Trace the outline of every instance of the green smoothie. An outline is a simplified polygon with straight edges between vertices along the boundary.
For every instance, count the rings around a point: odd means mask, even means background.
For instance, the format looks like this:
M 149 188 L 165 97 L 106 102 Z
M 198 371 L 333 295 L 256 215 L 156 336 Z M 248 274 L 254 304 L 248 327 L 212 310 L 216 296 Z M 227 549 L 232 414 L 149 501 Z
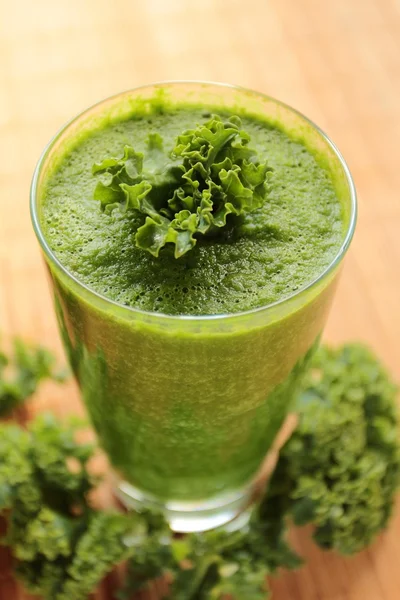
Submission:
M 118 474 L 138 489 L 161 500 L 200 501 L 243 488 L 256 472 L 288 413 L 294 390 L 322 330 L 338 271 L 332 265 L 343 247 L 350 221 L 348 182 L 334 150 L 311 125 L 285 107 L 271 114 L 246 93 L 217 102 L 202 88 L 183 97 L 172 88 L 153 91 L 148 95 L 129 93 L 98 106 L 64 131 L 44 159 L 37 194 L 38 224 L 51 257 L 48 263 L 54 287 L 56 309 L 63 340 L 99 439 Z M 127 145 L 143 155 L 143 169 L 157 182 L 172 160 L 170 151 L 180 134 L 208 122 L 215 114 L 223 121 L 235 115 L 261 162 L 268 164 L 268 196 L 261 206 L 238 217 L 227 215 L 227 225 L 211 235 L 197 236 L 191 250 L 176 258 L 171 244 L 166 244 L 156 256 L 135 244 L 134 235 L 145 219 L 137 210 L 102 210 L 93 197 L 100 176 L 93 167 L 112 157 L 121 157 Z M 285 111 L 299 123 L 285 128 Z M 170 194 L 169 181 L 158 188 Z

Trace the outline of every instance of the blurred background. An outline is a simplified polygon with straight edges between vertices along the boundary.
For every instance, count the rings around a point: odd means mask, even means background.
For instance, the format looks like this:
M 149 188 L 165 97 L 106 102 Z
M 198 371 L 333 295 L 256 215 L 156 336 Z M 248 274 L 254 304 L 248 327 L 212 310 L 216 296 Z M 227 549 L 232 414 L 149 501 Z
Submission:
M 92 103 L 116 92 L 155 81 L 174 79 L 204 79 L 242 85 L 273 96 L 297 108 L 321 126 L 342 151 L 354 176 L 360 203 L 358 228 L 345 268 L 325 336 L 331 342 L 360 339 L 370 343 L 400 381 L 400 199 L 399 141 L 400 137 L 400 0 L 99 0 L 0 0 L 0 330 L 6 341 L 16 334 L 45 344 L 61 353 L 56 327 L 39 250 L 30 225 L 28 206 L 29 188 L 33 169 L 45 144 L 64 122 Z M 275 583 L 276 597 L 280 600 L 395 600 L 400 597 L 400 541 L 400 518 L 396 516 L 389 531 L 371 549 L 349 562 L 311 549 L 305 535 L 297 540 L 302 552 L 311 556 L 312 565 Z M 62 414 L 77 409 L 77 392 L 71 383 L 70 401 L 61 405 L 57 393 L 43 392 L 36 408 L 52 405 Z M 24 598 L 13 588 L 5 597 L 1 589 L 2 574 L 0 566 L 0 599 Z

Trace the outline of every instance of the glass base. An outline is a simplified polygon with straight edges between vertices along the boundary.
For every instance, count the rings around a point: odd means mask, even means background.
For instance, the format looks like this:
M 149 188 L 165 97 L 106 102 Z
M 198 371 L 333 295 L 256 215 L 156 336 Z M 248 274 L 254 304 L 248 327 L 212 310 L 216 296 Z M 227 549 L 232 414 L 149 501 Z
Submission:
M 172 530 L 177 533 L 201 532 L 221 527 L 228 531 L 235 531 L 246 526 L 249 520 L 253 506 L 262 495 L 278 459 L 280 449 L 289 438 L 297 425 L 297 416 L 289 413 L 273 444 L 256 474 L 238 491 L 227 492 L 206 501 L 172 501 L 164 502 L 148 493 L 144 492 L 133 485 L 123 480 L 118 473 L 112 471 L 112 481 L 115 495 L 126 508 L 139 511 L 151 508 L 163 512 Z
M 129 509 L 140 510 L 146 508 L 161 510 L 164 514 L 172 530 L 179 533 L 201 532 L 224 526 L 224 530 L 235 531 L 245 526 L 249 520 L 251 512 L 249 508 L 251 501 L 251 490 L 249 489 L 244 492 L 231 492 L 214 498 L 208 501 L 196 502 L 169 501 L 164 503 L 152 496 L 143 492 L 127 482 L 121 480 L 116 482 L 115 493 L 118 499 Z

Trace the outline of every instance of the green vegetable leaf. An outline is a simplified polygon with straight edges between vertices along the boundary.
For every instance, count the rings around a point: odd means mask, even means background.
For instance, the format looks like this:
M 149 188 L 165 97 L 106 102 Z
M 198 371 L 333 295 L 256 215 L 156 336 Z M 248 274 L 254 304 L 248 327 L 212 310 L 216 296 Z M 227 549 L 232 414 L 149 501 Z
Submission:
M 0 512 L 12 509 L 17 498 L 19 506 L 24 511 L 37 513 L 40 509 L 41 496 L 34 481 L 34 470 L 29 458 L 31 450 L 31 439 L 29 433 L 18 426 L 13 424 L 5 425 L 0 425 Z
M 75 437 L 78 426 L 73 425 L 63 426 L 52 415 L 42 415 L 34 420 L 27 431 L 14 424 L 0 424 L 0 431 L 0 511 L 17 506 L 19 514 L 29 518 L 38 516 L 44 505 L 63 513 L 68 514 L 72 511 L 85 509 L 87 493 L 97 484 L 97 479 L 90 474 L 87 468 L 88 460 L 93 456 L 95 449 L 93 445 L 77 443 Z
M 384 368 L 368 349 L 357 343 L 337 349 L 322 348 L 317 353 L 298 399 L 299 426 L 284 448 L 270 486 L 270 499 L 266 498 L 265 511 L 276 497 L 284 498 L 286 508 L 297 524 L 313 523 L 315 527 L 315 541 L 324 548 L 332 548 L 343 554 L 352 554 L 366 547 L 386 525 L 391 514 L 395 495 L 400 483 L 400 455 L 398 418 L 396 406 L 396 388 Z
M 210 600 L 220 600 L 227 596 L 233 597 L 237 600 L 266 600 L 270 597 L 267 586 L 266 576 L 267 574 L 265 568 L 254 569 L 249 565 L 239 570 L 235 564 L 230 565 L 228 564 L 219 569 L 220 582 L 212 590 L 209 595 Z
M 14 554 L 17 559 L 30 561 L 34 560 L 36 556 L 41 554 L 48 560 L 53 561 L 62 556 L 69 556 L 72 551 L 72 533 L 69 519 L 62 516 L 47 508 L 42 508 L 33 520 L 28 521 L 24 537 L 16 548 Z M 15 529 L 17 527 L 17 523 L 13 519 L 12 523 Z
M 171 583 L 166 598 L 176 600 L 222 600 L 228 593 L 238 600 L 248 597 L 255 600 L 268 598 L 267 577 L 272 574 L 280 567 L 294 568 L 301 564 L 300 558 L 289 548 L 286 539 L 287 528 L 284 515 L 276 513 L 274 523 L 265 522 L 257 509 L 251 517 L 249 525 L 239 531 L 230 533 L 222 529 L 206 532 L 202 534 L 188 534 L 183 537 L 175 537 L 161 518 L 158 522 L 157 527 L 152 529 L 142 528 L 141 533 L 134 538 L 135 550 L 128 564 L 128 572 L 124 589 L 118 597 L 122 600 L 129 600 L 134 591 L 151 589 L 152 579 L 167 575 Z
M 75 538 L 71 554 L 59 554 L 55 559 L 51 553 L 51 543 L 55 538 L 55 534 L 60 530 L 49 527 L 42 539 L 42 547 L 46 550 L 46 554 L 41 553 L 42 548 L 38 546 L 38 552 L 29 560 L 25 557 L 17 562 L 16 573 L 31 593 L 39 594 L 46 600 L 85 600 L 104 577 L 117 564 L 129 557 L 132 551 L 125 541 L 125 535 L 129 527 L 129 516 L 115 513 L 97 512 L 91 512 L 90 516 L 80 522 L 80 528 L 75 530 Z M 56 540 L 58 548 L 67 548 L 62 545 L 71 542 L 71 533 L 66 530 L 64 538 L 61 534 Z
M 143 154 L 135 152 L 134 149 L 126 145 L 123 156 L 119 158 L 109 158 L 102 161 L 101 163 L 92 165 L 92 174 L 104 174 L 104 180 L 98 182 L 94 192 L 94 199 L 100 201 L 101 209 L 109 213 L 115 208 L 119 207 L 125 212 L 129 207 L 130 194 L 125 191 L 122 186 L 129 186 L 135 188 L 135 183 L 140 183 L 140 178 L 143 166 Z M 142 186 L 135 191 L 133 189 L 131 193 L 132 198 L 146 195 L 146 188 Z
M 208 122 L 178 136 L 169 159 L 163 150 L 163 140 L 158 133 L 150 134 L 147 141 L 148 151 L 144 157 L 129 146 L 125 146 L 122 158 L 108 158 L 93 166 L 92 174 L 101 174 L 105 179 L 98 182 L 94 194 L 94 199 L 99 201 L 102 210 L 110 214 L 117 206 L 123 211 L 130 209 L 145 217 L 144 222 L 137 230 L 135 236 L 136 245 L 157 257 L 161 249 L 171 243 L 174 247 L 174 254 L 177 259 L 190 251 L 197 243 L 199 236 L 214 235 L 228 225 L 229 215 L 236 218 L 263 206 L 269 192 L 268 182 L 272 169 L 264 162 L 260 162 L 256 151 L 249 146 L 250 137 L 241 128 L 241 120 L 236 116 L 225 121 L 215 114 Z
M 8 523 L 6 536 L 0 542 L 11 547 L 16 563 L 17 574 L 31 593 L 40 594 L 47 600 L 84 600 L 101 579 L 118 563 L 130 555 L 131 549 L 126 539 L 131 527 L 131 515 L 94 511 L 87 497 L 99 480 L 88 473 L 87 465 L 95 450 L 93 445 L 81 444 L 76 441 L 77 423 L 63 425 L 50 415 L 43 415 L 32 422 L 27 431 L 14 424 L 0 425 L 0 515 L 5 516 Z
M 74 555 L 67 569 L 67 576 L 64 581 L 61 591 L 55 596 L 55 600 L 80 600 L 84 598 L 94 589 L 107 573 L 111 571 L 113 567 L 130 556 L 133 550 L 126 542 L 126 537 L 130 527 L 130 520 L 128 515 L 105 513 L 94 513 L 87 522 L 86 529 L 77 542 Z
M 57 381 L 62 381 L 66 378 L 66 373 L 55 370 L 55 358 L 53 354 L 44 348 L 31 346 L 26 344 L 17 338 L 14 342 L 13 353 L 13 357 L 7 357 L 4 353 L 0 352 L 0 418 L 6 417 L 15 409 L 22 405 L 36 390 L 41 381 L 47 379 L 53 379 Z

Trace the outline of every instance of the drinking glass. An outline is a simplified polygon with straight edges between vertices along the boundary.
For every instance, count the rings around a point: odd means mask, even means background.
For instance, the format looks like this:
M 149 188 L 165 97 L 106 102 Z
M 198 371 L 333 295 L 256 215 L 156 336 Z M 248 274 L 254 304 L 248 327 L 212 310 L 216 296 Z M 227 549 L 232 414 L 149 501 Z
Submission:
M 255 476 L 289 413 L 300 378 L 319 340 L 331 303 L 343 260 L 353 235 L 356 217 L 356 196 L 350 173 L 339 151 L 321 130 L 297 111 L 274 99 L 258 93 L 228 85 L 197 82 L 170 82 L 141 87 L 107 99 L 86 110 L 66 125 L 51 141 L 40 158 L 34 174 L 31 193 L 31 211 L 33 224 L 48 270 L 61 337 L 97 436 L 112 465 L 117 493 L 125 503 L 136 507 L 157 506 L 164 510 L 173 528 L 178 531 L 201 531 L 232 522 L 248 504 Z M 119 304 L 89 288 L 66 268 L 49 245 L 43 225 L 42 200 L 46 183 L 65 155 L 84 137 L 110 123 L 128 119 L 139 105 L 150 113 L 155 98 L 170 106 L 202 105 L 206 111 L 227 109 L 267 118 L 294 139 L 302 142 L 329 171 L 343 208 L 343 236 L 341 245 L 330 265 L 313 280 L 291 295 L 271 304 L 240 313 L 184 316 L 148 312 Z

